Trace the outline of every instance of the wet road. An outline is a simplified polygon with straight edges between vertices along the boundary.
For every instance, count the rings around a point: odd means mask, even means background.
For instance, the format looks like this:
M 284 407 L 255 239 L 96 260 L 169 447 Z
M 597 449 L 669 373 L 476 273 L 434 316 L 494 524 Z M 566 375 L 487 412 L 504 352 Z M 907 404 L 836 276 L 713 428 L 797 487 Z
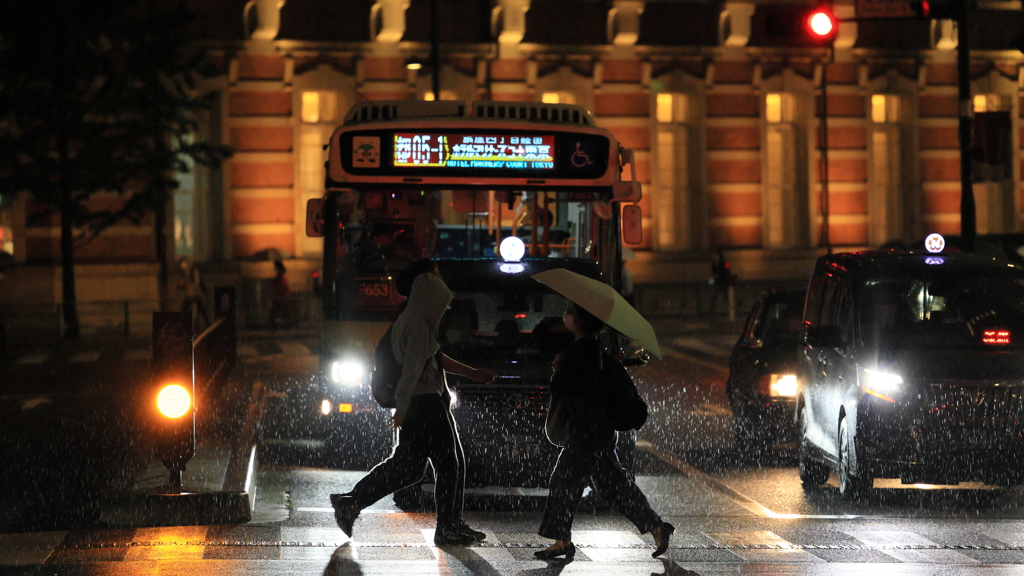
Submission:
M 753 461 L 740 459 L 731 449 L 731 418 L 725 407 L 723 355 L 677 346 L 664 359 L 637 370 L 637 380 L 651 407 L 651 419 L 642 431 L 637 467 L 638 481 L 655 509 L 678 528 L 665 560 L 651 560 L 651 537 L 639 535 L 624 518 L 607 510 L 585 510 L 578 516 L 573 537 L 580 549 L 573 563 L 535 561 L 531 553 L 549 542 L 536 536 L 543 498 L 527 495 L 499 499 L 471 497 L 467 503 L 467 522 L 489 535 L 484 542 L 466 549 L 438 549 L 432 545 L 433 514 L 426 512 L 404 512 L 387 497 L 362 513 L 351 542 L 335 527 L 327 495 L 348 489 L 365 472 L 332 468 L 321 444 L 280 434 L 277 442 L 261 451 L 253 522 L 243 526 L 66 530 L 0 534 L 0 557 L 22 566 L 3 573 L 37 573 L 34 564 L 45 562 L 46 573 L 78 573 L 86 562 L 91 574 L 177 571 L 345 574 L 855 574 L 1024 574 L 1024 495 L 1020 489 L 1000 490 L 969 486 L 952 489 L 920 489 L 880 481 L 866 500 L 850 504 L 839 497 L 834 478 L 828 486 L 807 493 L 801 488 L 791 456 L 783 451 Z M 260 364 L 259 375 L 271 389 L 283 391 L 302 383 L 306 367 L 316 360 L 308 345 L 304 355 L 298 347 Z M 264 427 L 301 430 L 303 423 L 283 418 L 265 420 Z

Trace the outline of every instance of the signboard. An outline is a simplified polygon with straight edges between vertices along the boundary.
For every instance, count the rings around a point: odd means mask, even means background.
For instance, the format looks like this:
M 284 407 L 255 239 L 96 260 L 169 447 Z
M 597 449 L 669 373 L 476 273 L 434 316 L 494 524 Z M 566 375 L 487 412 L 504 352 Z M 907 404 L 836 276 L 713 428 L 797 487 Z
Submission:
M 911 2 L 904 0 L 856 0 L 856 14 L 857 18 L 912 18 L 918 16 L 912 8 Z
M 469 134 L 447 133 L 395 133 L 393 150 L 394 167 L 424 167 L 493 169 L 554 170 L 555 135 Z

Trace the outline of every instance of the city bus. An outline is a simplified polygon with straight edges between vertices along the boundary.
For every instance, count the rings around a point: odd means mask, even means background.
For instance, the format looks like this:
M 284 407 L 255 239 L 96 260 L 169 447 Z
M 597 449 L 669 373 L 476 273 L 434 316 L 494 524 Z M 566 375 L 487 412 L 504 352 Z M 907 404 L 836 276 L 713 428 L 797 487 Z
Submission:
M 470 365 L 495 369 L 500 378 L 486 385 L 448 379 L 454 391 L 454 408 L 467 454 L 469 486 L 544 487 L 558 451 L 542 436 L 551 359 L 566 342 L 560 319 L 565 301 L 529 276 L 549 268 L 568 268 L 620 288 L 623 238 L 640 242 L 640 189 L 631 152 L 621 148 L 611 132 L 597 127 L 592 115 L 580 106 L 537 103 L 378 101 L 355 104 L 329 139 L 325 194 L 307 205 L 307 234 L 324 237 L 319 409 L 329 452 L 367 457 L 370 463 L 389 454 L 394 438 L 385 429 L 391 412 L 378 407 L 368 391 L 374 349 L 404 299 L 395 286 L 400 271 L 412 261 L 433 257 L 455 296 L 441 323 L 439 338 L 445 354 Z M 608 348 L 622 350 L 617 340 L 609 335 Z

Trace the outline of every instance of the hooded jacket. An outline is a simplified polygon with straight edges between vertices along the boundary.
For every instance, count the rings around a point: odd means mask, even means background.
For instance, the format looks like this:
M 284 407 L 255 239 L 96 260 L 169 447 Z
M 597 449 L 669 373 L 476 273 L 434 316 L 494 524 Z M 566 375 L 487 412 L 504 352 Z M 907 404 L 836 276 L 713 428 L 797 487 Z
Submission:
M 441 318 L 451 302 L 453 294 L 440 277 L 433 274 L 421 274 L 414 281 L 405 311 L 396 319 L 392 331 L 392 346 L 396 359 L 403 367 L 395 392 L 396 414 L 404 419 L 413 396 L 424 394 L 444 395 L 445 385 L 442 370 L 434 356 L 440 348 L 436 335 Z

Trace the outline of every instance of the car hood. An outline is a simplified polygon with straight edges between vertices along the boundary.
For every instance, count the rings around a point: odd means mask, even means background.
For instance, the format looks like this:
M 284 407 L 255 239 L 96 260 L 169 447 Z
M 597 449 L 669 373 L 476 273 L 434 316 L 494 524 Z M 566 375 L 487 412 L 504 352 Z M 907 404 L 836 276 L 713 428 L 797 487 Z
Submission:
M 1024 352 L 984 350 L 897 350 L 876 360 L 865 356 L 860 363 L 867 367 L 875 366 L 883 370 L 899 374 L 907 381 L 923 380 L 938 381 L 960 380 L 967 381 L 990 380 L 1024 380 Z

